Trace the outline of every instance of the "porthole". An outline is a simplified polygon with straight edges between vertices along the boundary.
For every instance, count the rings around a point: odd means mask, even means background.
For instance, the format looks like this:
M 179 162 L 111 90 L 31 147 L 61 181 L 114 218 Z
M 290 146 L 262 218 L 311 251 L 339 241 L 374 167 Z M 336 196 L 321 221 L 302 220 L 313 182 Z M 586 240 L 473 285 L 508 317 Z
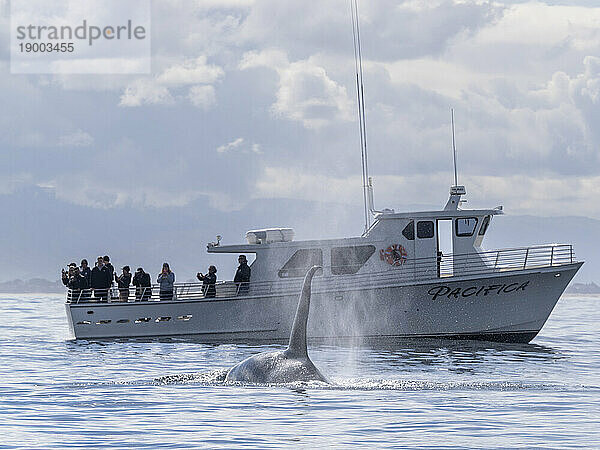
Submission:
M 88 309 L 87 314 L 94 314 L 94 311 L 93 310 L 89 310 Z
M 116 322 L 119 323 L 128 323 L 130 322 L 129 319 L 120 319 Z
M 190 314 L 186 315 L 182 315 L 177 317 L 179 318 L 176 319 L 183 321 L 189 321 L 193 316 Z
M 152 317 L 142 317 L 135 320 L 135 322 L 136 324 L 141 323 L 145 323 L 150 322 L 151 318 Z
M 111 323 L 111 320 L 101 320 L 97 322 L 96 321 L 96 325 L 109 324 Z
M 80 321 L 75 324 L 77 325 L 90 325 L 91 323 L 91 322 L 86 320 L 84 321 Z
M 154 321 L 157 322 L 166 322 L 171 320 L 171 317 L 167 316 L 163 317 L 159 317 Z

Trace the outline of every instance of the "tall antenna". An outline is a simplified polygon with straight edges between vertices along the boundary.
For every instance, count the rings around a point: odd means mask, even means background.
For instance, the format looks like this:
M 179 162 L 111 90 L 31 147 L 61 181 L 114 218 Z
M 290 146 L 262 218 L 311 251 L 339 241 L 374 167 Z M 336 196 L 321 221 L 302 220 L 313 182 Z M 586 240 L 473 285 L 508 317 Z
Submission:
M 360 36 L 360 31 L 359 16 L 357 0 L 350 0 L 352 23 L 354 53 L 357 95 L 358 116 L 360 137 L 362 173 L 363 196 L 365 224 L 365 232 L 370 226 L 370 219 L 368 201 L 368 184 L 369 180 L 368 161 L 366 123 L 366 116 L 364 100 L 363 67 L 362 69 L 362 54 Z
M 451 108 L 451 119 L 452 141 L 453 154 L 454 170 L 454 185 L 456 186 L 458 185 L 457 178 L 457 165 L 456 154 L 455 135 L 454 114 L 454 110 L 455 109 Z

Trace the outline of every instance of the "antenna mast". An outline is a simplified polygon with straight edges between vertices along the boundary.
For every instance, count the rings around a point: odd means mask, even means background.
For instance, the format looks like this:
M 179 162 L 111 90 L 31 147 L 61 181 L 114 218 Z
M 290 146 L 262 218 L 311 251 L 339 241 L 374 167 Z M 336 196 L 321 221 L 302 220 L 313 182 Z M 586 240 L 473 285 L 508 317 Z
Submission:
M 358 115 L 360 138 L 361 154 L 363 195 L 365 226 L 365 233 L 370 226 L 369 195 L 369 182 L 368 159 L 367 145 L 366 122 L 366 117 L 364 101 L 363 68 L 362 70 L 362 55 L 359 25 L 359 17 L 357 0 L 350 0 L 352 21 L 356 80 Z
M 456 156 L 455 135 L 454 114 L 454 110 L 455 109 L 451 108 L 451 119 L 452 141 L 453 154 L 454 170 L 454 186 L 458 186 L 457 177 L 457 163 Z

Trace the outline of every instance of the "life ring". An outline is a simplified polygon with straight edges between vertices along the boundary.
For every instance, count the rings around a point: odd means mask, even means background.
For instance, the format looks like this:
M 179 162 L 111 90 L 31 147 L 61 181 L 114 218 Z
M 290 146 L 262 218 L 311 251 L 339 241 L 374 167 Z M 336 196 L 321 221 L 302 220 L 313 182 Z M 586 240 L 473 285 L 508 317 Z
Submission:
M 393 266 L 399 266 L 405 263 L 407 259 L 408 255 L 406 249 L 402 245 L 398 244 L 392 244 L 384 250 L 380 250 L 380 260 L 384 261 Z

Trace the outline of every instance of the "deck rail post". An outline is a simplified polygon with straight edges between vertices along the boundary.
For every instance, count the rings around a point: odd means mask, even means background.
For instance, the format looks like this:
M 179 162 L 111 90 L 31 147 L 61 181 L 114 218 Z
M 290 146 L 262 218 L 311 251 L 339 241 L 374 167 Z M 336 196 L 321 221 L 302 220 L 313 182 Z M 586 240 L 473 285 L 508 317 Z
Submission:
M 572 244 L 569 245 L 570 253 L 570 262 L 573 263 L 573 249 Z
M 527 248 L 525 258 L 524 260 L 523 269 L 527 268 L 526 267 L 527 262 L 528 258 L 529 250 L 531 249 Z
M 553 244 L 551 248 L 551 253 L 550 266 L 553 266 L 553 262 L 554 250 L 555 246 Z

